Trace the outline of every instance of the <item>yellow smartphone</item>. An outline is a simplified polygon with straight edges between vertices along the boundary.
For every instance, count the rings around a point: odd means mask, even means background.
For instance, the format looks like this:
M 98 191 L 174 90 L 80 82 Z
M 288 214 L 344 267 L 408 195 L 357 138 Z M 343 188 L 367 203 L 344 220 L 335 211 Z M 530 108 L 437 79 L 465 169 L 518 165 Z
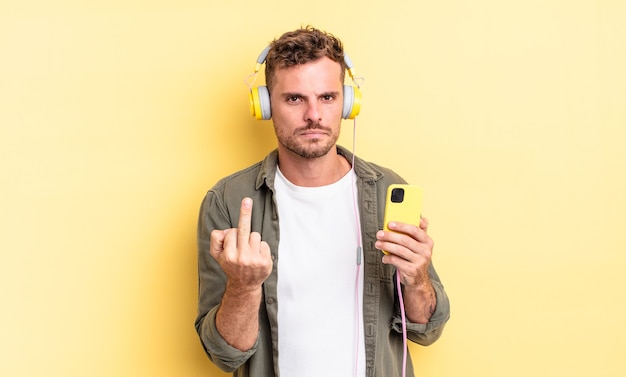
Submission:
M 421 217 L 423 194 L 422 189 L 418 186 L 406 184 L 393 184 L 388 187 L 384 215 L 384 230 L 389 232 L 388 223 L 391 221 L 412 224 L 419 226 Z M 389 253 L 383 250 L 383 253 L 387 254 Z

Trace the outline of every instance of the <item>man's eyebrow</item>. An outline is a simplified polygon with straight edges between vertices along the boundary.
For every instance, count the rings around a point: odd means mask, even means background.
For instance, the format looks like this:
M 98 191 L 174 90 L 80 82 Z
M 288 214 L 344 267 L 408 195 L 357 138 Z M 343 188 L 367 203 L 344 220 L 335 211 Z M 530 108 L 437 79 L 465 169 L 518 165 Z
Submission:
M 301 93 L 297 92 L 285 92 L 280 94 L 282 95 L 280 96 L 285 97 L 302 97 L 303 95 Z
M 306 97 L 305 95 L 300 92 L 282 92 L 284 93 L 280 93 L 280 96 L 284 98 L 293 97 Z M 319 94 L 318 97 L 333 96 L 338 96 L 340 92 L 341 91 L 327 91 Z

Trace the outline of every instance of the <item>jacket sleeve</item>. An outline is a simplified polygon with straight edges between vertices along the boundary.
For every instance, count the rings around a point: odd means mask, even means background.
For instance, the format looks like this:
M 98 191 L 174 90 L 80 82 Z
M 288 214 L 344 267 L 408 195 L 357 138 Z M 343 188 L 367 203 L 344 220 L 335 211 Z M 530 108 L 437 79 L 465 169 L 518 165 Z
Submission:
M 215 192 L 209 191 L 203 200 L 200 210 L 197 233 L 198 249 L 198 275 L 199 279 L 198 294 L 198 313 L 195 323 L 195 327 L 205 351 L 214 364 L 226 372 L 232 372 L 244 363 L 256 352 L 257 343 L 249 351 L 243 352 L 229 345 L 222 337 L 216 329 L 215 318 L 225 289 L 226 277 L 218 264 L 210 254 L 210 235 L 212 230 L 232 228 L 233 221 L 227 208 Z
M 426 346 L 431 345 L 440 337 L 447 322 L 450 317 L 450 305 L 448 297 L 432 263 L 429 268 L 429 274 L 431 282 L 436 294 L 436 308 L 427 324 L 418 324 L 407 321 L 407 338 L 412 341 L 421 345 Z M 402 332 L 402 319 L 398 308 L 392 320 L 392 327 L 395 331 Z

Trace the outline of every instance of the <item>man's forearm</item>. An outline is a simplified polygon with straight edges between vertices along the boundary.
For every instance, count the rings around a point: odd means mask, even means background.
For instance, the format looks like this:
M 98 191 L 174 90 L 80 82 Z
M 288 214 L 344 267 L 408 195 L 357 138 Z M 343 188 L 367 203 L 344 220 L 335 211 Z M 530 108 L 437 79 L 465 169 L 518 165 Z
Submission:
M 259 327 L 258 322 L 258 315 L 262 294 L 262 288 L 247 290 L 230 289 L 227 287 L 216 315 L 216 326 L 219 333 L 229 345 L 242 351 L 247 351 L 254 345 L 258 336 Z
M 403 286 L 403 296 L 405 307 L 406 316 L 410 322 L 422 324 L 427 324 L 430 318 L 434 312 L 436 307 L 436 294 L 430 280 L 428 280 L 423 284 L 417 287 L 407 286 Z

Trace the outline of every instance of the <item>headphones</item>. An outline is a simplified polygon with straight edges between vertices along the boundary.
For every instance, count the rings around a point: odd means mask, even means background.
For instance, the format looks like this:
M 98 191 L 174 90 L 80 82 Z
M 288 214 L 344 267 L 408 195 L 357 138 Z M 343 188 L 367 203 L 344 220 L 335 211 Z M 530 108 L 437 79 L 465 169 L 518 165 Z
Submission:
M 353 119 L 359 114 L 361 105 L 362 96 L 358 86 L 355 80 L 353 65 L 348 55 L 344 53 L 344 58 L 347 68 L 348 74 L 355 84 L 355 86 L 347 85 L 343 85 L 343 100 L 342 119 Z M 270 96 L 267 86 L 252 87 L 250 84 L 250 95 L 249 95 L 251 115 L 256 117 L 259 120 L 269 120 L 271 117 Z M 252 75 L 256 76 L 261 67 L 265 62 L 271 46 L 267 46 L 260 54 L 257 59 L 254 73 Z

